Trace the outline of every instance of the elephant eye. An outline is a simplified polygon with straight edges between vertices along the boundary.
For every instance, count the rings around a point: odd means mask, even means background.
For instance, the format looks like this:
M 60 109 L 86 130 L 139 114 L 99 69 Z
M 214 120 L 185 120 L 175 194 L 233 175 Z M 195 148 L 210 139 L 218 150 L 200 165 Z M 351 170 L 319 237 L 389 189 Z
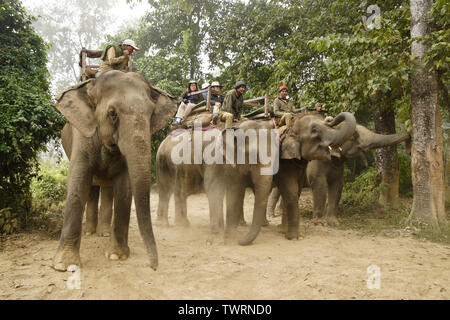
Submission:
M 114 109 L 110 109 L 108 112 L 108 114 L 114 121 L 117 120 L 117 114 L 115 110 Z
M 314 138 L 319 136 L 320 134 L 320 130 L 314 126 L 314 127 L 311 128 L 311 136 Z

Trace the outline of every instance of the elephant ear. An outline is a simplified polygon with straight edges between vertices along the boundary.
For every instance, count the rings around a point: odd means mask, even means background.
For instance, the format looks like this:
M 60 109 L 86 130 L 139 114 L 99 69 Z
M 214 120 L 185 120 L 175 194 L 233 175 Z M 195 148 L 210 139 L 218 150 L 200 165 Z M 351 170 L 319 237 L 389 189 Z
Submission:
M 281 159 L 295 159 L 293 158 L 300 160 L 302 159 L 300 153 L 300 143 L 290 135 L 287 135 L 283 140 L 281 143 Z
M 93 93 L 95 85 L 95 79 L 90 79 L 70 87 L 59 94 L 56 98 L 57 102 L 56 107 L 65 117 L 68 121 L 86 137 L 92 137 L 96 131 L 97 123 L 94 112 L 95 110 L 95 99 Z
M 172 96 L 160 89 L 154 87 L 149 84 L 149 91 L 150 98 L 155 104 L 155 108 L 151 117 L 151 121 L 150 126 L 152 135 L 167 125 L 169 120 L 174 116 L 177 111 L 177 98 Z

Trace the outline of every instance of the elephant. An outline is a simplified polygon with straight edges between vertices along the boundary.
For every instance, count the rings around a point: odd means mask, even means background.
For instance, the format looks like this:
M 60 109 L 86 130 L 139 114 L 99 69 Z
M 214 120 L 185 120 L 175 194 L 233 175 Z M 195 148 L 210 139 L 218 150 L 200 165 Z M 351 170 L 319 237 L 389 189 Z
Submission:
M 374 133 L 362 125 L 357 125 L 354 135 L 340 147 L 339 152 L 329 160 L 325 161 L 314 160 L 309 163 L 306 171 L 308 182 L 312 189 L 313 195 L 313 218 L 320 218 L 324 215 L 326 199 L 328 194 L 328 206 L 325 216 L 326 223 L 333 226 L 339 224 L 337 217 L 338 205 L 340 200 L 344 182 L 344 165 L 346 160 L 361 157 L 367 166 L 367 161 L 364 152 L 366 150 L 385 147 L 395 145 L 405 141 L 408 142 L 411 136 L 407 133 L 402 133 L 386 135 Z
M 150 210 L 151 148 L 151 134 L 164 127 L 176 111 L 176 98 L 152 86 L 145 77 L 137 73 L 112 70 L 104 73 L 95 79 L 90 79 L 67 89 L 58 95 L 56 107 L 68 121 L 62 132 L 64 149 L 69 150 L 70 158 L 67 193 L 63 224 L 59 245 L 53 260 L 53 269 L 64 272 L 71 265 L 81 266 L 80 252 L 82 217 L 84 207 L 88 198 L 91 185 L 113 185 L 114 201 L 114 215 L 109 247 L 105 254 L 110 260 L 125 259 L 129 256 L 128 233 L 132 196 L 134 199 L 139 229 L 149 255 L 151 268 L 156 270 L 158 265 L 158 255 L 152 226 Z
M 171 155 L 176 144 L 169 144 L 165 140 L 158 151 L 157 160 L 158 183 L 169 186 L 160 188 L 160 202 L 158 206 L 158 215 L 162 220 L 167 211 L 168 195 L 168 189 L 172 184 L 181 191 L 196 192 L 203 190 L 207 192 L 210 209 L 211 221 L 216 224 L 211 229 L 220 230 L 220 221 L 223 221 L 223 192 L 226 192 L 226 234 L 232 234 L 238 223 L 239 218 L 243 213 L 243 204 L 246 187 L 252 188 L 255 195 L 255 201 L 251 228 L 244 238 L 238 242 L 242 245 L 248 245 L 252 243 L 259 233 L 265 219 L 267 201 L 272 185 L 274 172 L 263 175 L 261 170 L 266 169 L 270 166 L 259 161 L 253 164 L 248 161 L 242 164 L 229 164 L 229 159 L 222 159 L 225 164 L 207 164 L 203 162 L 195 165 L 183 163 L 175 164 Z M 286 164 L 316 159 L 327 160 L 331 159 L 330 148 L 340 146 L 354 133 L 356 122 L 353 115 L 349 113 L 342 113 L 331 122 L 323 120 L 320 116 L 308 114 L 300 114 L 295 117 L 291 128 L 286 131 L 286 135 L 281 144 L 281 154 L 280 167 L 277 176 L 283 171 L 282 163 L 286 160 Z M 260 121 L 248 120 L 240 123 L 238 128 L 246 132 L 250 129 L 255 130 L 257 138 L 262 129 L 273 129 L 272 121 Z M 247 161 L 253 149 L 258 149 L 261 144 L 259 140 L 252 143 L 247 138 L 244 148 Z M 194 148 L 196 138 L 188 139 L 195 134 L 187 130 L 185 142 Z M 296 225 L 291 228 L 298 230 L 298 220 L 291 215 L 287 222 Z M 187 213 L 180 210 L 177 214 L 181 217 Z M 291 232 L 289 238 L 298 237 Z M 227 135 L 223 134 L 225 144 Z M 181 199 L 175 195 L 175 201 Z M 306 165 L 302 174 L 305 175 Z M 213 181 L 216 185 L 211 187 Z

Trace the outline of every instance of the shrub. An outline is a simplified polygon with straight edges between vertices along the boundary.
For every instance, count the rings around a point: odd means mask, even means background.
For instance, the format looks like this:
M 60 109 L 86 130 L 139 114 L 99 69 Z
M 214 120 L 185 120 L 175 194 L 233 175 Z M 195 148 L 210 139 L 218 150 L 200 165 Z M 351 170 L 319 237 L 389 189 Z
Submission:
M 350 213 L 361 212 L 378 207 L 379 206 L 378 201 L 379 194 L 385 186 L 379 183 L 379 176 L 377 171 L 374 167 L 370 167 L 362 173 L 362 174 L 355 178 L 354 182 L 345 183 L 344 186 L 341 201 L 341 205 L 344 209 L 340 212 Z
M 68 161 L 63 161 L 56 165 L 52 165 L 47 162 L 41 162 L 39 171 L 37 176 L 32 179 L 31 187 L 32 193 L 32 210 L 28 220 L 28 226 L 34 229 L 43 230 L 52 235 L 56 234 L 60 231 L 62 224 L 63 210 L 67 192 Z

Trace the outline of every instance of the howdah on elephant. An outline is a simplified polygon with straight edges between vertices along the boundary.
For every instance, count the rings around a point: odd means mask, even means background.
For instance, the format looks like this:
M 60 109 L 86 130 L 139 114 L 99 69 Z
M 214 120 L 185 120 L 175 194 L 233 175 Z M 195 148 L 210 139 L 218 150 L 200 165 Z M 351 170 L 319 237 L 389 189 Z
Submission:
M 54 269 L 64 271 L 71 265 L 80 265 L 80 251 L 82 215 L 93 180 L 99 183 L 112 184 L 114 196 L 114 215 L 109 247 L 106 254 L 110 260 L 125 259 L 129 256 L 128 235 L 131 201 L 134 196 L 139 229 L 150 258 L 150 266 L 155 270 L 158 265 L 157 250 L 151 222 L 150 209 L 151 149 L 151 135 L 166 125 L 168 120 L 176 112 L 176 99 L 149 84 L 145 77 L 136 73 L 126 73 L 116 70 L 107 72 L 96 78 L 83 82 L 64 91 L 57 98 L 56 108 L 69 120 L 64 129 L 63 143 L 65 150 L 70 150 L 70 160 L 66 203 L 62 230 L 59 245 L 53 263 Z

